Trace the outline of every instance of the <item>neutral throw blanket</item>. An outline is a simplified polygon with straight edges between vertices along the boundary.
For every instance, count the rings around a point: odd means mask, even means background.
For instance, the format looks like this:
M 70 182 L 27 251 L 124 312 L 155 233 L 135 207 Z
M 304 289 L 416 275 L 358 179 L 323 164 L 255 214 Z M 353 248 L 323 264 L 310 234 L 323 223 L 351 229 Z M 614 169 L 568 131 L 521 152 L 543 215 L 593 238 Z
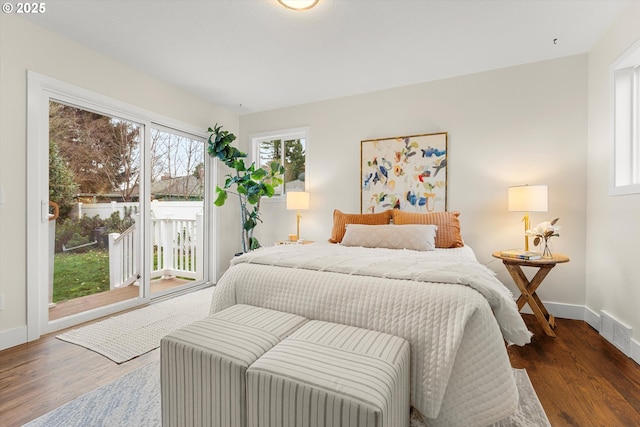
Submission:
M 334 272 L 347 274 L 429 282 L 456 284 L 469 286 L 481 293 L 488 301 L 497 319 L 504 337 L 509 344 L 523 345 L 530 342 L 531 334 L 527 329 L 514 301 L 512 293 L 497 279 L 494 272 L 477 261 L 473 252 L 469 247 L 422 252 L 418 251 L 376 248 L 346 247 L 340 245 L 323 243 L 311 245 L 279 245 L 247 253 L 232 260 L 231 264 L 249 263 Z
M 502 335 L 514 343 L 528 342 L 530 335 L 520 317 L 508 290 L 476 261 L 472 251 L 464 248 L 423 253 L 413 251 L 348 248 L 337 245 L 312 244 L 266 248 L 235 258 L 232 266 L 218 282 L 211 309 L 212 313 L 238 303 L 254 305 L 297 314 L 308 318 L 345 324 L 390 333 L 407 339 L 411 346 L 411 404 L 426 418 L 429 425 L 488 425 L 509 415 L 517 406 L 517 390 Z M 503 318 L 499 327 L 493 310 Z M 422 264 L 431 266 L 422 270 Z

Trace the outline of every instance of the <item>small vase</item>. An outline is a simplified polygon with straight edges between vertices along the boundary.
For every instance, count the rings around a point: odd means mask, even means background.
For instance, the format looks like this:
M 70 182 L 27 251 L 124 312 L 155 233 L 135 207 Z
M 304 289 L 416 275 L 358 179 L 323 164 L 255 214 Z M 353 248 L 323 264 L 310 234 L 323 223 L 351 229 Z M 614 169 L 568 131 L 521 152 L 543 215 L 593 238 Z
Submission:
M 546 259 L 553 258 L 553 256 L 551 250 L 549 241 L 547 239 L 543 239 L 540 245 L 541 249 L 540 253 L 542 258 L 548 258 Z

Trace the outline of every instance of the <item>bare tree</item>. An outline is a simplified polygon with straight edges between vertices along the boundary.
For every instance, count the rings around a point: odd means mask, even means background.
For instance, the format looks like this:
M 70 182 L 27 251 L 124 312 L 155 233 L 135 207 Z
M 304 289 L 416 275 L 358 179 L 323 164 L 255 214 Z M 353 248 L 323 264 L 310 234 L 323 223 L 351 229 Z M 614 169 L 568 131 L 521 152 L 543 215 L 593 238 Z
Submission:
M 151 138 L 152 142 L 151 154 L 153 175 L 152 182 L 166 182 L 159 191 L 164 191 L 163 195 L 156 195 L 171 198 L 175 198 L 187 200 L 195 198 L 201 199 L 203 194 L 203 171 L 197 172 L 198 167 L 203 167 L 204 151 L 204 144 L 192 138 L 152 128 Z

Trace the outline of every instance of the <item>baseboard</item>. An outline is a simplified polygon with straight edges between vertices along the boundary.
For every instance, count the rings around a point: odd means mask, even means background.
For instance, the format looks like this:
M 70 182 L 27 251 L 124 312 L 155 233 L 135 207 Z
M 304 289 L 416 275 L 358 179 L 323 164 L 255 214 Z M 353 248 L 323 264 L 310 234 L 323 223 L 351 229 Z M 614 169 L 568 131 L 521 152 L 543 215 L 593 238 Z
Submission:
M 636 363 L 640 364 L 640 342 L 637 341 L 633 339 L 631 339 L 631 350 L 630 355 L 631 359 L 635 361 Z
M 0 351 L 8 348 L 22 344 L 27 342 L 27 329 L 26 325 L 17 328 L 1 331 L 0 332 Z
M 583 306 L 570 304 L 558 303 L 543 301 L 544 305 L 551 314 L 556 317 L 561 318 L 576 320 L 585 320 L 585 307 Z M 522 313 L 533 314 L 533 313 L 528 305 L 524 305 L 526 306 L 521 310 Z M 599 327 L 595 329 L 599 330 Z
M 592 327 L 597 331 L 599 332 L 601 328 L 601 319 L 599 314 L 588 307 L 585 307 L 585 318 L 584 320 Z

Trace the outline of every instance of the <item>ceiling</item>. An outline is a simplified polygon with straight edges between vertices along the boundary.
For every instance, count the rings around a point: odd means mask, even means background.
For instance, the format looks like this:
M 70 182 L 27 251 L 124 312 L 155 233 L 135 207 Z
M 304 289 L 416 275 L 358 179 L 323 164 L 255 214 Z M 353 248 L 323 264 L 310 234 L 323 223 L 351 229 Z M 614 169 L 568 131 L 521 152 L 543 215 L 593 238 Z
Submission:
M 45 14 L 21 16 L 64 36 L 154 77 L 175 85 L 212 103 L 233 109 L 240 115 L 288 106 L 341 97 L 588 52 L 632 0 L 321 0 L 315 8 L 303 12 L 286 9 L 275 0 L 155 0 L 47 0 Z

